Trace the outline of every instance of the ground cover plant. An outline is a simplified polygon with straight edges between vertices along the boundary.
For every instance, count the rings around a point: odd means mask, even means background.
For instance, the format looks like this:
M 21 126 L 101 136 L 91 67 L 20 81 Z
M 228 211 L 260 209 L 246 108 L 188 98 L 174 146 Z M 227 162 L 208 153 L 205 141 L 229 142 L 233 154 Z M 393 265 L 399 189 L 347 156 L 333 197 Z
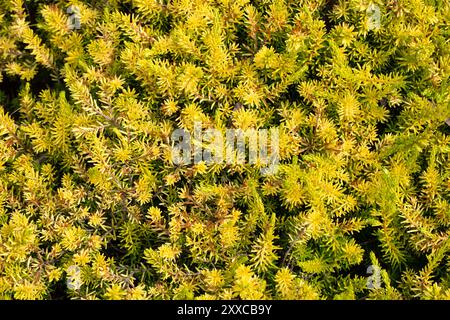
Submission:
M 450 3 L 446 0 L 8 0 L 0 0 L 0 299 L 450 299 L 450 97 Z M 181 163 L 175 161 L 172 134 L 177 128 L 192 133 L 199 122 L 202 130 L 256 130 L 278 128 L 276 172 L 262 173 L 262 164 L 236 161 Z M 193 138 L 191 143 L 206 149 L 209 141 Z

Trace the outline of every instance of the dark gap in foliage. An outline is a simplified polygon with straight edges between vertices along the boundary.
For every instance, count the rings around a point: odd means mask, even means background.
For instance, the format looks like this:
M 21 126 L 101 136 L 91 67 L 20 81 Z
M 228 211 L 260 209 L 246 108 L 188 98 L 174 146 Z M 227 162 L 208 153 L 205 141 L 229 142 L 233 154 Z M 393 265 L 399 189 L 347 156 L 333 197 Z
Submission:
M 19 100 L 18 96 L 20 89 L 21 84 L 21 80 L 17 77 L 4 77 L 0 84 L 0 103 L 14 120 L 18 121 L 20 119 L 19 104 Z
M 321 9 L 321 17 L 324 22 L 325 22 L 325 26 L 328 33 L 329 32 L 333 29 L 334 25 L 334 23 L 332 21 L 330 16 L 334 6 L 338 3 L 339 0 L 326 0 L 325 3 L 325 4 Z

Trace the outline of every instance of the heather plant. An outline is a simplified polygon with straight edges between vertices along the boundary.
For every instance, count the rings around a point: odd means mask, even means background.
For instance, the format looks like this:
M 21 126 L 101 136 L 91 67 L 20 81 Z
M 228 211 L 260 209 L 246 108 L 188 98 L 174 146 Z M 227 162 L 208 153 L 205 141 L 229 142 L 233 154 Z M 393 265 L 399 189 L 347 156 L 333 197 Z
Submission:
M 443 0 L 1 0 L 0 9 L 0 299 L 450 299 L 450 86 L 450 1 Z M 250 161 L 251 151 L 235 152 L 228 139 L 223 138 L 219 150 L 212 136 L 225 136 L 230 132 L 263 132 L 264 150 L 276 153 L 276 170 L 264 171 L 268 158 Z M 175 140 L 175 132 L 189 134 L 187 160 L 179 162 L 180 141 Z

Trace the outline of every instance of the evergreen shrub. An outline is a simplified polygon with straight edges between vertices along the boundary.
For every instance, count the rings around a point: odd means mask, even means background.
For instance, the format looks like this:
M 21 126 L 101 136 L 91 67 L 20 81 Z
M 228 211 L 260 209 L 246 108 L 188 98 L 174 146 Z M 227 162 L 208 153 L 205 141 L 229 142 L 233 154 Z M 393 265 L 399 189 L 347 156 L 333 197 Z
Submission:
M 450 299 L 450 126 L 450 2 L 446 0 L 0 0 L 0 299 Z M 180 128 L 192 133 L 195 121 L 207 129 L 279 129 L 279 163 L 274 174 L 262 174 L 258 163 L 211 163 L 179 164 L 174 162 L 172 132 Z

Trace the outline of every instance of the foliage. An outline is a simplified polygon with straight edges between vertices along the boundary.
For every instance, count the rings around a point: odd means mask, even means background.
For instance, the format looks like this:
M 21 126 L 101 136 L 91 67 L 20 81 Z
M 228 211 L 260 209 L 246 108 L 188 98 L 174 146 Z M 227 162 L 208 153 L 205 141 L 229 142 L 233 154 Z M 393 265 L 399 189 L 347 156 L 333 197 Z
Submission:
M 450 299 L 450 136 L 446 120 L 450 115 L 450 3 L 446 0 L 255 0 L 2 0 L 0 10 L 0 298 L 9 299 Z M 249 164 L 207 164 L 180 166 L 172 163 L 170 135 L 176 127 L 192 130 L 193 122 L 201 120 L 205 128 L 280 128 L 280 165 L 276 175 L 261 175 L 259 168 Z M 367 288 L 368 265 L 381 267 L 382 287 Z M 80 29 L 73 29 L 67 24 L 69 5 L 79 7 Z M 376 5 L 381 11 L 380 26 L 373 25 L 368 9 Z

